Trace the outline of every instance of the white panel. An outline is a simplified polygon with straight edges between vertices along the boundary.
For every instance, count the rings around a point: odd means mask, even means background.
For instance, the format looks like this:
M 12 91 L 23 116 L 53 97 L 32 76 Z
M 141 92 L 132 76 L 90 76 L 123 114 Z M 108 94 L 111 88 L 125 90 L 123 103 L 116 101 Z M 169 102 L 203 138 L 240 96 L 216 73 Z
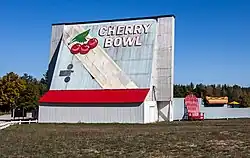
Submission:
M 171 117 L 170 113 L 172 109 L 169 108 L 171 108 L 170 105 L 170 101 L 160 101 L 158 102 L 157 103 L 158 110 L 159 116 L 159 121 L 168 121 L 172 118 L 169 117 Z
M 152 80 L 152 85 L 156 86 L 156 95 L 157 101 L 168 101 L 172 100 L 173 96 L 173 66 L 174 60 L 173 62 L 174 51 L 173 46 L 174 48 L 174 17 L 167 17 L 163 18 L 158 18 L 159 24 L 158 22 L 157 37 L 157 44 L 155 47 L 155 51 L 153 59 L 153 69 L 152 76 L 153 82 Z
M 65 47 L 62 43 L 64 42 L 62 42 L 60 48 L 58 56 L 56 63 L 55 68 L 53 75 L 53 77 L 50 88 L 52 90 L 62 90 L 66 88 L 66 83 L 64 81 L 64 77 L 59 76 L 60 71 L 63 70 L 67 70 L 67 65 L 71 63 L 73 56 L 72 54 L 68 53 L 67 52 Z
M 50 51 L 49 62 L 51 61 L 52 57 L 54 54 L 57 46 L 59 42 L 61 37 L 62 37 L 63 34 L 63 30 L 64 26 L 62 25 L 54 25 L 53 27 L 52 25 L 52 29 L 51 40 Z
M 157 121 L 158 117 L 157 105 L 156 101 L 145 101 L 144 104 L 144 123 L 152 123 Z
M 79 105 L 77 106 L 73 105 L 57 106 L 39 106 L 39 122 L 42 123 L 65 123 L 63 122 L 71 123 L 75 123 L 79 122 L 86 123 L 142 123 L 144 122 L 143 117 L 144 114 L 143 109 L 143 103 L 139 106 L 132 106 L 132 104 L 123 107 L 119 107 L 119 105 L 116 105 L 116 107 L 105 107 L 105 105 L 101 104 L 104 107 L 90 107 L 94 105 L 84 106 Z
M 70 82 L 67 83 L 67 90 L 72 90 L 93 89 L 102 89 L 98 83 L 97 83 L 95 79 L 93 79 L 89 73 L 82 64 L 79 60 L 78 61 L 74 55 L 72 62 L 74 66 L 73 69 L 74 72 L 71 74 L 70 79 L 71 77 Z

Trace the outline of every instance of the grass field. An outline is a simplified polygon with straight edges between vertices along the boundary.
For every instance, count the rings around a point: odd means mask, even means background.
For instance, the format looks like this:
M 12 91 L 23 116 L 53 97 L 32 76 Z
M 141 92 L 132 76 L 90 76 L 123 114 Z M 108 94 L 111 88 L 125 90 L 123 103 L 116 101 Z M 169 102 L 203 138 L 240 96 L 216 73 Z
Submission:
M 56 157 L 65 157 L 69 158 L 76 157 L 133 157 L 137 158 L 142 157 L 205 157 L 209 158 L 218 157 L 246 157 L 250 158 L 250 119 L 245 119 L 241 120 L 218 120 L 198 122 L 183 122 L 163 123 L 144 125 L 96 124 L 33 124 L 15 125 L 0 131 L 0 158 L 9 157 L 39 157 L 43 158 Z

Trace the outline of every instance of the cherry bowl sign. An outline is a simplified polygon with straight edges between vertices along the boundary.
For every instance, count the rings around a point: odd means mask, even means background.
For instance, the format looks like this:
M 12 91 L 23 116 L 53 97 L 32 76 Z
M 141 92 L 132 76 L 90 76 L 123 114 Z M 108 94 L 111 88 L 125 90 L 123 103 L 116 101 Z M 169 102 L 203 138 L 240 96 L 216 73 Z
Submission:
M 79 34 L 71 40 L 68 44 L 69 45 L 73 43 L 75 43 L 75 44 L 71 46 L 70 50 L 72 54 L 78 54 L 78 53 L 82 54 L 86 54 L 92 49 L 96 47 L 98 43 L 98 40 L 95 38 L 88 39 L 87 36 L 89 32 L 89 30 L 85 31 L 84 32 Z M 80 44 L 81 43 L 83 44 Z
M 108 26 L 104 26 L 99 29 L 98 34 L 99 38 L 104 38 L 103 47 L 103 48 L 116 47 L 122 47 L 141 46 L 142 44 L 141 38 L 141 34 L 146 34 L 148 33 L 152 23 L 148 23 L 150 24 L 142 24 L 126 25 Z M 92 49 L 96 47 L 98 43 L 98 39 L 96 38 L 92 38 L 90 39 L 86 37 L 90 34 L 89 33 L 90 29 L 76 35 L 70 42 L 69 45 L 73 43 L 75 43 L 71 48 L 70 50 L 72 54 L 76 54 L 78 53 L 82 54 L 86 54 Z
M 150 24 L 145 24 L 123 25 L 111 26 L 105 27 L 101 27 L 99 30 L 98 35 L 105 38 L 103 46 L 104 48 L 115 47 L 123 47 L 140 46 L 142 45 L 140 37 L 141 34 L 147 34 L 152 24 L 148 23 Z M 132 35 L 133 36 L 128 36 L 128 35 Z
M 174 63 L 174 27 L 175 19 L 173 15 L 163 16 L 139 18 L 95 21 L 89 22 L 52 24 L 51 44 L 49 64 L 49 91 L 40 100 L 41 105 L 39 109 L 40 117 L 41 122 L 76 122 L 80 121 L 87 122 L 128 122 L 132 123 L 139 122 L 155 122 L 157 118 L 172 120 L 173 81 Z M 160 107 L 159 113 L 167 116 L 158 116 L 157 107 Z M 60 107 L 61 105 L 66 108 Z M 78 104 L 78 106 L 73 105 Z
M 52 32 L 52 55 L 56 47 L 60 44 L 60 47 L 51 84 L 52 89 L 71 89 L 123 89 L 146 88 L 150 88 L 155 81 L 153 79 L 153 74 L 157 67 L 153 64 L 158 63 L 161 67 L 162 75 L 165 76 L 172 76 L 172 70 L 165 71 L 166 67 L 171 67 L 173 62 L 172 61 L 171 51 L 173 42 L 173 24 L 172 17 L 158 19 L 152 18 L 140 19 L 96 22 L 70 24 L 54 25 L 54 28 Z M 72 64 L 71 69 L 66 70 L 69 64 Z M 59 32 L 61 32 L 61 36 L 57 36 Z M 53 36 L 53 32 L 55 32 L 55 36 Z M 64 76 L 68 77 L 66 80 Z M 169 79 L 166 77 L 165 81 Z
M 72 45 L 70 47 L 70 52 L 73 54 L 87 54 L 90 50 L 94 49 L 97 45 L 98 43 L 102 48 L 119 47 L 138 47 L 144 45 L 142 44 L 147 44 L 144 40 L 148 39 L 147 37 L 148 33 L 154 34 L 155 32 L 154 21 L 150 22 L 146 22 L 148 23 L 141 22 L 141 24 L 131 24 L 125 25 L 127 24 L 118 25 L 120 24 L 114 25 L 102 25 L 98 28 L 97 32 L 93 32 L 91 28 L 82 32 L 78 32 L 78 34 L 74 35 L 72 35 L 72 38 L 68 44 L 68 45 Z M 92 38 L 88 37 L 90 34 L 94 34 Z M 154 40 L 154 38 L 151 39 L 151 44 L 153 44 Z M 100 44 L 98 40 L 102 41 Z M 96 31 L 96 29 L 93 30 Z
M 86 79 L 90 82 L 96 82 L 99 88 L 112 89 L 150 87 L 151 74 L 152 70 L 153 54 L 156 44 L 156 28 L 157 22 L 153 19 L 147 19 L 145 20 L 139 20 L 115 22 L 93 23 L 70 25 L 65 25 L 63 28 L 63 41 L 60 58 L 59 67 L 66 67 L 67 64 L 72 63 L 74 66 L 79 64 L 84 67 L 73 71 L 75 75 L 81 75 L 76 73 L 78 72 L 87 71 L 88 76 L 76 77 L 75 81 L 80 80 L 90 77 L 95 79 L 93 80 Z M 73 76 L 72 80 L 67 82 L 67 88 L 71 88 L 75 84 L 73 84 Z M 82 85 L 78 82 L 78 88 L 88 88 L 88 87 L 94 83 L 91 83 L 86 87 L 86 85 Z M 97 86 L 94 86 L 90 88 L 97 88 Z M 64 63 L 65 60 L 69 63 Z M 51 86 L 54 86 L 53 81 Z M 59 84 L 58 82 L 54 84 Z

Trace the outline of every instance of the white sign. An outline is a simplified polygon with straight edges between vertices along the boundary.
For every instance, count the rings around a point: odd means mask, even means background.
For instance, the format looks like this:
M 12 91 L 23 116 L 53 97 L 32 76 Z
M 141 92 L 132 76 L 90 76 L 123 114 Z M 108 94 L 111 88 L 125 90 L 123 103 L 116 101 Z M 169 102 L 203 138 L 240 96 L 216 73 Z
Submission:
M 142 34 L 146 34 L 149 32 L 149 28 L 150 28 L 152 24 L 136 24 L 134 25 L 125 25 L 127 26 L 121 25 L 114 26 L 102 27 L 100 28 L 98 33 L 100 37 L 105 37 L 104 44 L 103 48 L 108 48 L 112 46 L 115 47 L 121 47 L 119 46 L 125 47 L 130 46 L 128 47 L 135 46 L 141 46 L 142 44 L 140 40 L 140 35 Z

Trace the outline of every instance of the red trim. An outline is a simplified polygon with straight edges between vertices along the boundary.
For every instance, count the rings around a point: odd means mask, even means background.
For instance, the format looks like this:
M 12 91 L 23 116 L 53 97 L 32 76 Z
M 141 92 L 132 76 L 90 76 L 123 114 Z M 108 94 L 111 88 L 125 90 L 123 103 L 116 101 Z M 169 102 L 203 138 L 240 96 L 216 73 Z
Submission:
M 136 103 L 143 102 L 145 99 L 149 91 L 149 89 L 101 89 L 99 90 L 49 90 L 45 95 L 41 97 L 39 102 L 42 103 Z

